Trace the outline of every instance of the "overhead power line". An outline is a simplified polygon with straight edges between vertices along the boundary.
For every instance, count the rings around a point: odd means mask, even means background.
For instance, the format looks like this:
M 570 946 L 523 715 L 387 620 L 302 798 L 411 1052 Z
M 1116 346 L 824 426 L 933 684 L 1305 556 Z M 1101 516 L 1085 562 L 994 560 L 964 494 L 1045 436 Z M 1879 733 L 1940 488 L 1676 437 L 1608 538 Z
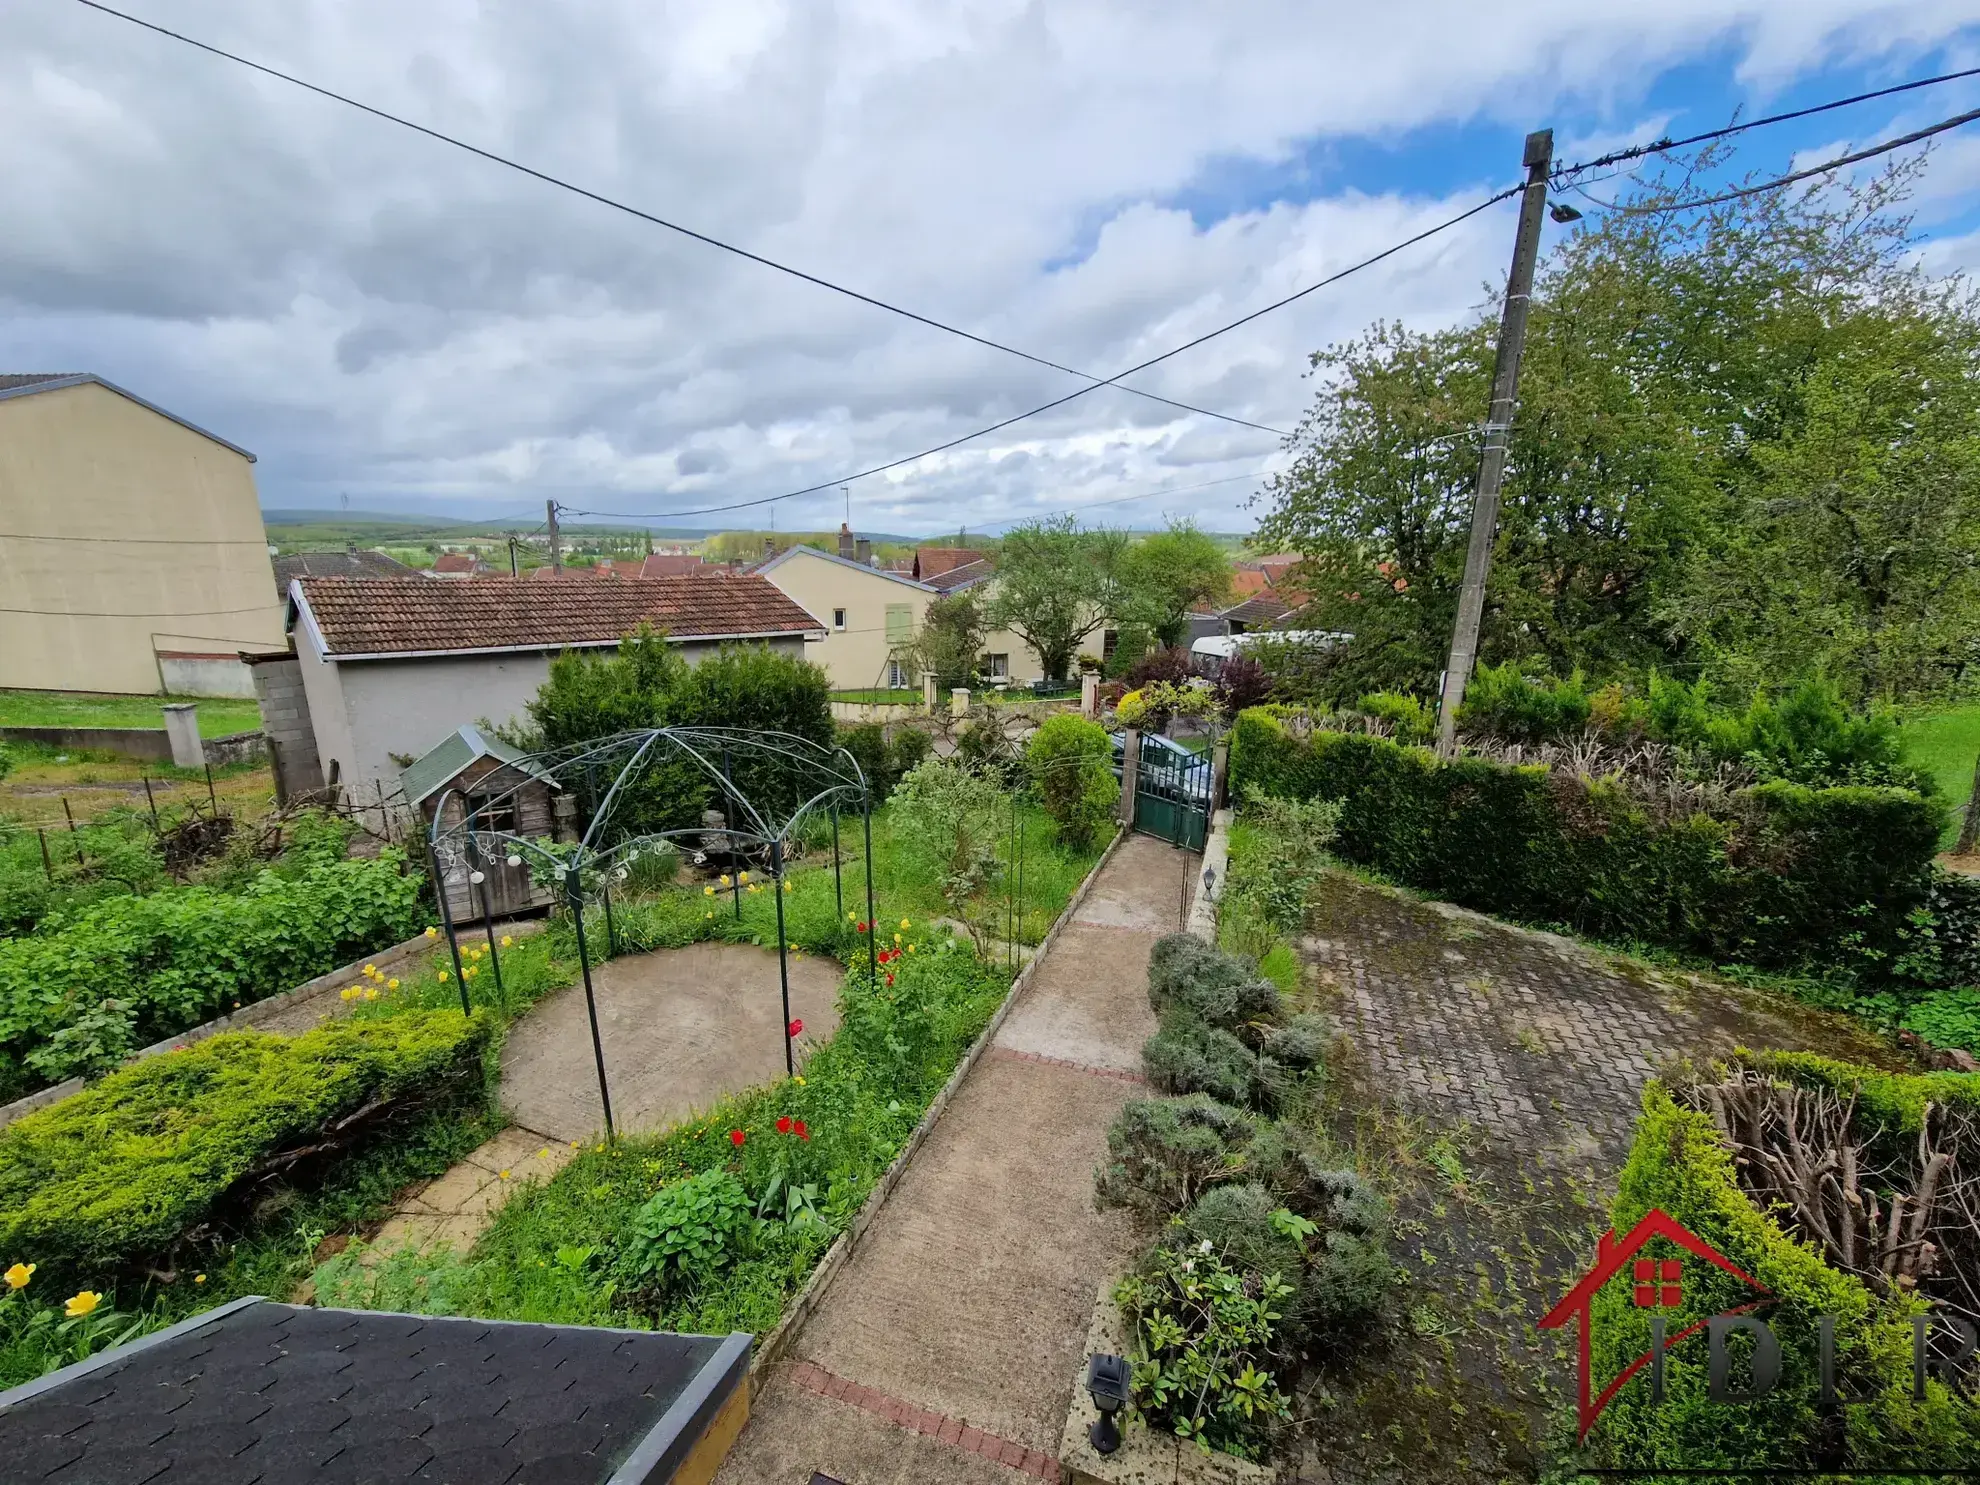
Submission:
M 1100 385 L 1119 385 L 1117 377 L 1103 380 L 1091 374 L 886 301 L 636 207 L 418 122 L 94 0 L 75 0 L 78 4 L 418 133 L 531 178 L 761 266 L 897 316 L 1002 353 Z M 1130 386 L 1120 386 L 1123 391 L 1178 410 L 1282 437 L 1286 431 L 1179 401 Z
M 1581 172 L 1714 141 L 1754 129 L 1803 118 L 1906 92 L 1980 76 L 1980 68 L 1972 68 L 1917 80 L 1727 126 L 1675 140 L 1665 137 L 1653 142 L 1613 152 L 1588 161 L 1557 167 L 1550 174 L 1550 180 L 1557 182 Z
M 1104 380 L 912 454 L 776 495 L 710 507 L 655 513 L 620 513 L 571 509 L 570 515 L 611 516 L 628 520 L 666 520 L 759 507 L 821 491 L 898 468 L 986 436 L 1066 404 L 1211 341 L 1376 264 L 1413 245 L 1449 229 L 1492 206 L 1520 193 L 1525 187 L 1516 185 L 1495 193 L 1463 211 L 1297 291 L 1135 365 Z
M 1975 109 L 1908 134 L 1762 183 L 1737 188 L 1697 200 L 1683 200 L 1651 205 L 1628 205 L 1602 200 L 1584 191 L 1578 191 L 1583 197 L 1602 209 L 1626 216 L 1649 215 L 1702 208 L 1777 189 L 1893 151 L 1980 119 L 1980 109 Z

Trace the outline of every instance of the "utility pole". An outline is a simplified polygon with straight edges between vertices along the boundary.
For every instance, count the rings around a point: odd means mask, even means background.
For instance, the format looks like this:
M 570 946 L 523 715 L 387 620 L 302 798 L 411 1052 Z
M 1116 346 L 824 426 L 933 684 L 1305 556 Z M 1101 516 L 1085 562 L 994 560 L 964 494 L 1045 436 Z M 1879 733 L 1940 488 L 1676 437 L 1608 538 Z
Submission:
M 1440 699 L 1437 752 L 1447 758 L 1455 752 L 1455 720 L 1474 664 L 1493 549 L 1511 424 L 1517 399 L 1518 381 L 1552 154 L 1552 130 L 1531 132 L 1525 139 L 1524 161 L 1527 171 L 1515 247 L 1502 314 L 1490 404 L 1472 514 L 1470 535 L 1454 630 Z
M 557 503 L 552 499 L 546 501 L 548 541 L 552 569 L 554 573 L 562 573 L 562 559 L 559 535 Z
M 512 531 L 508 536 L 507 542 L 512 578 L 519 577 L 519 569 L 517 547 L 517 537 Z

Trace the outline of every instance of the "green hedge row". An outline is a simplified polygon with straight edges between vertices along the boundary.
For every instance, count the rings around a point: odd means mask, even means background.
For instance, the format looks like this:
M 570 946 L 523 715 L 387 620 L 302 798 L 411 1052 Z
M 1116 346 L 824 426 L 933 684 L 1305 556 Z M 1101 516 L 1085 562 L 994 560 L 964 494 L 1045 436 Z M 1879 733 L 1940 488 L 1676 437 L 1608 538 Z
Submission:
M 424 922 L 418 878 L 404 874 L 400 854 L 389 850 L 376 859 L 325 862 L 288 877 L 265 871 L 239 893 L 199 887 L 102 902 L 22 938 L 0 941 L 0 1100 L 114 1064 L 129 1052 L 201 1023 L 234 1007 L 274 994 L 412 935 Z
M 1827 1266 L 1811 1245 L 1788 1236 L 1739 1189 L 1730 1152 L 1708 1116 L 1680 1106 L 1660 1083 L 1645 1089 L 1642 1116 L 1611 1212 L 1613 1230 L 1624 1235 L 1652 1209 L 1660 1209 L 1758 1281 L 1773 1296 L 1760 1310 L 1781 1348 L 1781 1378 L 1772 1392 L 1752 1403 L 1715 1403 L 1707 1397 L 1707 1338 L 1700 1333 L 1672 1347 L 1667 1355 L 1664 1404 L 1653 1406 L 1646 1377 L 1639 1376 L 1617 1393 L 1591 1436 L 1597 1464 L 1633 1469 L 1842 1469 L 1904 1463 L 1970 1464 L 1980 1449 L 1980 1409 L 1961 1402 L 1933 1377 L 1922 1402 L 1912 1398 L 1912 1319 L 1927 1307 L 1912 1296 L 1880 1302 L 1858 1278 Z M 1593 1375 L 1604 1383 L 1649 1349 L 1649 1320 L 1661 1314 L 1670 1335 L 1755 1300 L 1745 1283 L 1659 1240 L 1642 1250 L 1643 1258 L 1679 1258 L 1684 1267 L 1680 1308 L 1637 1309 L 1628 1272 L 1599 1291 L 1591 1309 Z M 1833 1318 L 1838 1384 L 1863 1398 L 1837 1412 L 1821 1403 L 1820 1320 Z M 1922 1100 L 1927 1092 L 1895 1085 L 1927 1082 L 1826 1065 L 1849 1082 L 1877 1085 L 1895 1106 Z M 1734 1386 L 1745 1386 L 1747 1343 L 1734 1339 Z
M 234 1185 L 268 1157 L 307 1141 L 332 1122 L 373 1102 L 478 1087 L 493 1024 L 487 1016 L 432 1010 L 377 1020 L 340 1020 L 294 1038 L 247 1032 L 216 1036 L 110 1074 L 82 1092 L 0 1129 L 0 1264 L 35 1263 L 50 1277 L 95 1285 L 127 1265 L 164 1253 L 189 1230 L 208 1218 Z
M 1342 801 L 1337 853 L 1398 881 L 1473 908 L 1511 918 L 1558 924 L 1601 937 L 1668 945 L 1730 961 L 1767 966 L 1834 965 L 1873 977 L 1890 975 L 1908 946 L 1912 915 L 1926 904 L 1939 826 L 1937 807 L 1911 791 L 1870 787 L 1814 788 L 1776 781 L 1743 790 L 1723 814 L 1660 818 L 1616 784 L 1583 781 L 1541 766 L 1509 766 L 1472 758 L 1441 761 L 1431 752 L 1370 735 L 1319 731 L 1307 739 L 1293 738 L 1270 708 L 1242 712 L 1233 731 L 1232 790 Z

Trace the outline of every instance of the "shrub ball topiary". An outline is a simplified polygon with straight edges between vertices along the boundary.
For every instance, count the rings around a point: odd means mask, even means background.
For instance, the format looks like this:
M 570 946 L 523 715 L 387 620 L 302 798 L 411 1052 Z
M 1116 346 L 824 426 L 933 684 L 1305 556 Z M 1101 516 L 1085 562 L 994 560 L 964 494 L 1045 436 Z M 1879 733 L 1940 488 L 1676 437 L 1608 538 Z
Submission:
M 1110 1161 L 1096 1172 L 1096 1203 L 1102 1207 L 1128 1207 L 1166 1218 L 1192 1204 L 1201 1192 L 1242 1170 L 1245 1154 L 1260 1133 L 1259 1120 L 1245 1111 L 1200 1094 L 1181 1098 L 1133 1100 L 1126 1104 L 1108 1131 Z
M 1271 1113 L 1282 1102 L 1286 1085 L 1285 1069 L 1274 1060 L 1252 1052 L 1236 1036 L 1178 1007 L 1165 1016 L 1160 1030 L 1143 1045 L 1143 1061 L 1151 1083 L 1163 1091 L 1176 1094 L 1205 1092 L 1223 1100 Z
M 1257 1019 L 1277 1016 L 1280 1008 L 1278 989 L 1243 960 L 1224 952 L 1185 932 L 1161 938 L 1150 952 L 1149 1001 L 1158 1014 L 1166 1014 L 1172 1006 L 1180 1006 L 1214 1026 L 1229 1030 Z
M 1290 1067 L 1307 1069 L 1319 1066 L 1334 1035 L 1333 1025 L 1325 1016 L 1315 1013 L 1300 1013 L 1283 1025 L 1270 1029 L 1263 1038 L 1262 1049 L 1265 1054 Z

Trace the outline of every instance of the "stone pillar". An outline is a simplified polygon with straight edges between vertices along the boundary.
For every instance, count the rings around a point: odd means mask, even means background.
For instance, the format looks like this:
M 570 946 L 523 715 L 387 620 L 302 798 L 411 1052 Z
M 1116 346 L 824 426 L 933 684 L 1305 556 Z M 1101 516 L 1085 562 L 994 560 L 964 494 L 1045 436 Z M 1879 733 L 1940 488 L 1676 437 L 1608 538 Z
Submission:
M 324 781 L 307 697 L 298 660 L 293 656 L 285 658 L 256 658 L 250 662 L 274 776 L 277 801 L 285 806 L 293 798 L 323 789 Z
M 1098 671 L 1085 671 L 1081 677 L 1081 699 L 1080 704 L 1081 714 L 1088 718 L 1097 718 L 1099 709 L 1098 700 L 1098 693 L 1100 677 Z
M 924 674 L 922 681 L 923 708 L 932 715 L 936 710 L 938 702 L 938 690 L 936 676 L 932 672 Z
M 198 770 L 204 768 L 205 760 L 196 717 L 196 705 L 192 703 L 166 704 L 163 710 L 174 765 L 183 769 Z
M 1119 818 L 1124 825 L 1132 826 L 1135 814 L 1135 798 L 1138 782 L 1140 732 L 1134 728 L 1124 731 L 1123 764 Z
M 1217 740 L 1212 747 L 1212 780 L 1210 798 L 1210 806 L 1212 810 L 1222 809 L 1226 803 L 1226 789 L 1230 740 L 1226 737 Z
M 967 714 L 970 705 L 971 693 L 968 688 L 953 688 L 950 696 L 952 717 L 961 718 Z

